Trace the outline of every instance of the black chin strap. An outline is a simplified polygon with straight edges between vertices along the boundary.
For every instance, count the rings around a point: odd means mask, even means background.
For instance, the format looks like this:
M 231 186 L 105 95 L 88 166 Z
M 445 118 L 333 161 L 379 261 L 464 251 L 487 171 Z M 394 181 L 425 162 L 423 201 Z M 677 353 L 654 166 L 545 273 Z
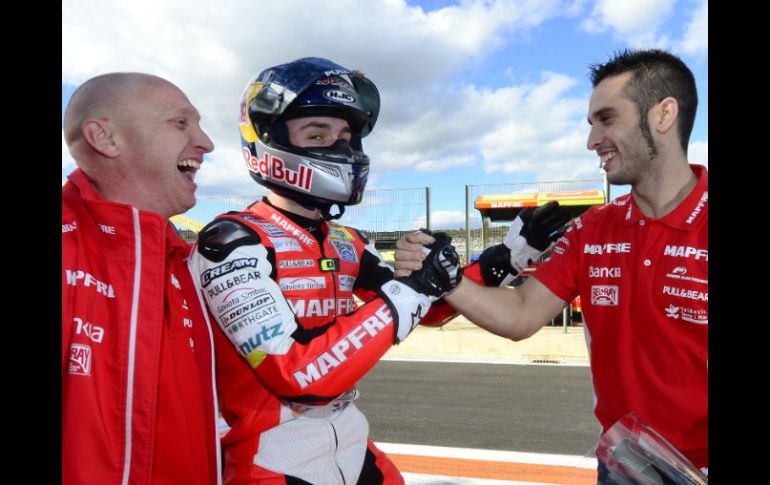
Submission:
M 325 220 L 335 220 L 340 218 L 345 212 L 345 204 L 321 204 L 316 201 L 309 200 L 291 191 L 275 188 L 270 189 L 284 197 L 291 199 L 309 210 L 318 209 L 321 213 L 322 218 Z M 338 207 L 339 213 L 332 215 L 331 212 L 331 208 L 336 205 Z
M 340 218 L 344 214 L 345 210 L 345 206 L 340 204 L 330 204 L 331 205 L 326 205 L 319 207 L 323 220 L 335 220 Z M 331 209 L 333 205 L 337 206 L 340 212 L 332 216 Z

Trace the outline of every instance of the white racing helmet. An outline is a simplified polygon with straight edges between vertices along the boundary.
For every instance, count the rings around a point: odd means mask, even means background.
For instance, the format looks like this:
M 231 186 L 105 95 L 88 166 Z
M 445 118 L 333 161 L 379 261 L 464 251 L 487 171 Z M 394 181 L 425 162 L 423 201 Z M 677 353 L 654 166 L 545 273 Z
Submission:
M 359 71 L 353 71 L 323 58 L 303 58 L 291 62 L 266 69 L 249 82 L 243 94 L 240 106 L 240 133 L 244 156 L 251 176 L 258 183 L 307 207 L 319 208 L 326 219 L 341 217 L 346 205 L 355 205 L 361 201 L 368 177 L 369 159 L 363 152 L 361 139 L 371 132 L 379 115 L 380 97 L 376 86 Z M 325 116 L 346 119 L 353 133 L 350 142 L 339 140 L 330 147 L 297 147 L 290 144 L 285 122 L 291 119 L 311 116 Z M 339 214 L 330 216 L 331 205 L 339 205 Z

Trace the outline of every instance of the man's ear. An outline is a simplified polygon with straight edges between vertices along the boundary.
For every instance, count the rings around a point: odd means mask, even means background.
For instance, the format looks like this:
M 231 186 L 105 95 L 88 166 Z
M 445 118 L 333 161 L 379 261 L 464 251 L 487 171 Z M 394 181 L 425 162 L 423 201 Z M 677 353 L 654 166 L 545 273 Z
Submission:
M 670 96 L 663 99 L 656 107 L 656 115 L 654 120 L 655 124 L 654 126 L 657 131 L 661 133 L 667 133 L 671 128 L 676 126 L 676 122 L 678 115 L 678 103 L 676 99 Z
M 85 119 L 81 126 L 84 138 L 91 148 L 106 157 L 113 158 L 119 155 L 119 148 L 113 137 L 112 125 L 108 119 L 98 118 Z

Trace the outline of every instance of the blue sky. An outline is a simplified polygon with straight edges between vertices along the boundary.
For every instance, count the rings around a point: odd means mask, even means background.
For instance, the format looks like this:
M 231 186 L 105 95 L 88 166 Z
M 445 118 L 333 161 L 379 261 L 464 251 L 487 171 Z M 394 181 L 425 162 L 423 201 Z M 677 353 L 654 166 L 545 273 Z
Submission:
M 114 71 L 139 71 L 157 74 L 177 84 L 200 110 L 204 127 L 217 145 L 198 175 L 198 196 L 235 195 L 255 199 L 264 191 L 249 178 L 240 152 L 237 123 L 239 97 L 248 79 L 266 67 L 304 56 L 321 56 L 366 73 L 379 87 L 382 98 L 381 114 L 374 132 L 363 143 L 373 163 L 368 189 L 431 186 L 433 228 L 462 226 L 465 184 L 566 180 L 602 177 L 595 154 L 584 149 L 589 127 L 585 119 L 591 88 L 586 65 L 607 60 L 612 53 L 624 48 L 661 47 L 680 55 L 695 73 L 700 103 L 689 151 L 690 161 L 708 165 L 708 1 L 699 0 L 573 0 L 495 0 L 471 1 L 427 0 L 335 0 L 284 0 L 277 2 L 234 0 L 229 2 L 154 0 L 69 0 L 62 4 L 62 110 L 75 87 L 94 75 Z M 62 178 L 75 166 L 62 141 Z M 621 187 L 614 195 L 628 191 Z

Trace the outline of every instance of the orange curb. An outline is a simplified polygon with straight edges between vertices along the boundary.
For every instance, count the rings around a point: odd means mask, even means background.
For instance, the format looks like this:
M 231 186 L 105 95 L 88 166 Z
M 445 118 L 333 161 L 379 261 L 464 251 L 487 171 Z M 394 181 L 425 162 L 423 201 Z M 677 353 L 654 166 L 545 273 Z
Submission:
M 455 458 L 432 457 L 387 453 L 401 472 L 460 477 L 534 482 L 539 483 L 578 485 L 596 485 L 597 471 L 592 469 L 553 465 L 531 464 Z

